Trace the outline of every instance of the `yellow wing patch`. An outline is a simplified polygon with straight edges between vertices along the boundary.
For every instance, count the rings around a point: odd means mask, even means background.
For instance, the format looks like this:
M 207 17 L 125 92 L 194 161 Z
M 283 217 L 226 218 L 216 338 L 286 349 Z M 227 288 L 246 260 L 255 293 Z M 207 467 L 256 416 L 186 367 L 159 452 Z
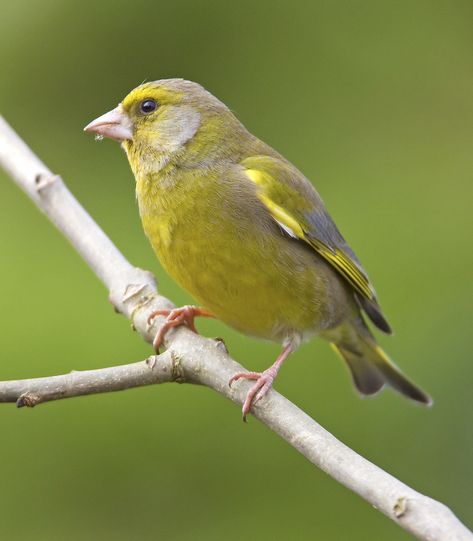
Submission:
M 255 169 L 246 169 L 246 174 L 260 189 L 258 192 L 258 197 L 268 209 L 275 220 L 284 227 L 289 229 L 295 236 L 303 240 L 304 238 L 304 232 L 298 221 L 286 210 L 282 206 L 277 204 L 268 194 L 269 191 L 274 182 L 271 175 L 263 171 Z
M 298 222 L 288 213 L 280 206 L 276 204 L 268 197 L 264 195 L 260 195 L 259 199 L 263 202 L 277 222 L 288 228 L 288 229 L 294 233 L 294 236 L 304 240 L 304 233 L 302 228 Z
M 374 291 L 369 281 L 360 271 L 350 258 L 342 251 L 338 249 L 333 250 L 322 242 L 312 238 L 308 239 L 304 238 L 316 251 L 330 263 L 343 275 L 356 291 L 369 299 L 373 299 L 375 295 Z
M 246 169 L 246 174 L 258 187 L 257 195 L 260 200 L 266 207 L 274 219 L 285 229 L 287 228 L 296 237 L 302 240 L 308 244 L 328 262 L 345 278 L 358 293 L 369 299 L 374 299 L 375 295 L 374 291 L 366 276 L 360 270 L 347 254 L 337 248 L 333 248 L 309 234 L 304 229 L 302 224 L 286 209 L 282 205 L 275 202 L 273 198 L 269 195 L 274 184 L 274 179 L 269 173 L 256 169 Z

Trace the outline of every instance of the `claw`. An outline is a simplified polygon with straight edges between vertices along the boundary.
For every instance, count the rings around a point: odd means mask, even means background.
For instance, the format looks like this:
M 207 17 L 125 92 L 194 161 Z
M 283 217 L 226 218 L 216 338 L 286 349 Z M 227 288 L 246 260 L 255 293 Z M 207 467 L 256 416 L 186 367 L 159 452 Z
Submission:
M 232 384 L 240 379 L 242 379 L 257 380 L 262 374 L 263 373 L 255 372 L 243 372 L 235 374 L 229 381 L 228 384 L 231 389 L 232 385 Z
M 255 372 L 243 373 L 239 373 L 232 377 L 229 383 L 230 385 L 234 382 L 240 379 L 246 379 L 256 381 L 247 394 L 244 402 L 242 408 L 243 421 L 246 422 L 247 416 L 250 412 L 251 407 L 264 397 L 270 389 L 277 373 L 272 367 L 261 373 Z
M 147 321 L 148 325 L 152 325 L 153 320 L 158 316 L 166 316 L 166 319 L 164 323 L 158 331 L 153 341 L 153 347 L 158 354 L 161 346 L 165 335 L 170 329 L 183 324 L 187 325 L 189 329 L 196 333 L 198 333 L 194 323 L 194 318 L 198 316 L 209 317 L 215 317 L 211 312 L 194 306 L 187 305 L 179 308 L 171 309 L 160 309 L 153 312 L 149 315 Z
M 281 366 L 285 359 L 289 356 L 293 349 L 292 344 L 288 344 L 283 350 L 273 365 L 263 372 L 241 372 L 236 374 L 229 380 L 228 384 L 231 389 L 233 383 L 241 379 L 245 379 L 255 381 L 254 385 L 248 391 L 242 406 L 242 417 L 244 422 L 247 422 L 247 416 L 250 412 L 251 408 L 265 396 L 271 388 Z

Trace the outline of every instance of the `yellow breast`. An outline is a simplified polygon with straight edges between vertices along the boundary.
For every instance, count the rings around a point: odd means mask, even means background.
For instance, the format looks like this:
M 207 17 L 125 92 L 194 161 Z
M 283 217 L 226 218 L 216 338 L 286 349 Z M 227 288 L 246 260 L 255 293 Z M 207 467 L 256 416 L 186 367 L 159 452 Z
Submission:
M 250 194 L 242 195 L 240 189 L 233 195 L 231 185 L 222 184 L 216 192 L 208 178 L 188 177 L 184 174 L 174 179 L 137 180 L 137 194 L 143 226 L 156 254 L 166 271 L 203 306 L 215 313 L 219 319 L 247 334 L 278 340 L 291 330 L 304 332 L 317 329 L 334 318 L 327 312 L 331 306 L 322 300 L 333 277 L 332 271 L 310 250 L 291 239 L 284 237 L 268 215 L 255 220 L 253 208 L 246 213 L 242 204 Z

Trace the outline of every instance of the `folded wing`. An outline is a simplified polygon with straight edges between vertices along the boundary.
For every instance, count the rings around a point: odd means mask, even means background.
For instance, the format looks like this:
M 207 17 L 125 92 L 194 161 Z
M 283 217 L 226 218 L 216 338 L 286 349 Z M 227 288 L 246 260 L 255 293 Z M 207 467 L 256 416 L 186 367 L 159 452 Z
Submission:
M 349 283 L 360 306 L 379 329 L 387 333 L 392 333 L 391 328 L 382 313 L 376 297 L 376 293 L 359 261 L 340 233 L 327 211 L 322 200 L 310 182 L 291 164 L 282 158 L 262 155 L 247 158 L 241 162 L 245 175 L 256 185 L 257 195 L 273 218 L 287 234 L 308 244 L 321 256 Z

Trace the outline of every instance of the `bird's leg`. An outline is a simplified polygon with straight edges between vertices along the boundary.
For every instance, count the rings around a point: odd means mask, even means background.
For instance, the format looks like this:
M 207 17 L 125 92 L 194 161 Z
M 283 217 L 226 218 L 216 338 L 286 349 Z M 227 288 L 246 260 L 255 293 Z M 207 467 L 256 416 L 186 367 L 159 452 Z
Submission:
M 194 318 L 198 316 L 207 317 L 216 317 L 212 313 L 204 309 L 195 306 L 187 305 L 182 307 L 173 309 L 162 309 L 152 312 L 148 318 L 148 324 L 150 325 L 155 317 L 160 316 L 166 316 L 166 319 L 164 323 L 158 331 L 153 341 L 154 350 L 159 353 L 159 349 L 163 341 L 164 336 L 170 329 L 183 324 L 187 325 L 193 332 L 198 333 L 194 323 Z
M 235 374 L 229 381 L 229 387 L 236 381 L 243 379 L 256 380 L 255 384 L 249 389 L 242 407 L 243 421 L 246 422 L 246 418 L 252 406 L 262 399 L 271 388 L 274 380 L 276 377 L 282 364 L 293 351 L 295 346 L 291 343 L 286 345 L 274 363 L 267 369 L 263 372 L 243 372 Z

